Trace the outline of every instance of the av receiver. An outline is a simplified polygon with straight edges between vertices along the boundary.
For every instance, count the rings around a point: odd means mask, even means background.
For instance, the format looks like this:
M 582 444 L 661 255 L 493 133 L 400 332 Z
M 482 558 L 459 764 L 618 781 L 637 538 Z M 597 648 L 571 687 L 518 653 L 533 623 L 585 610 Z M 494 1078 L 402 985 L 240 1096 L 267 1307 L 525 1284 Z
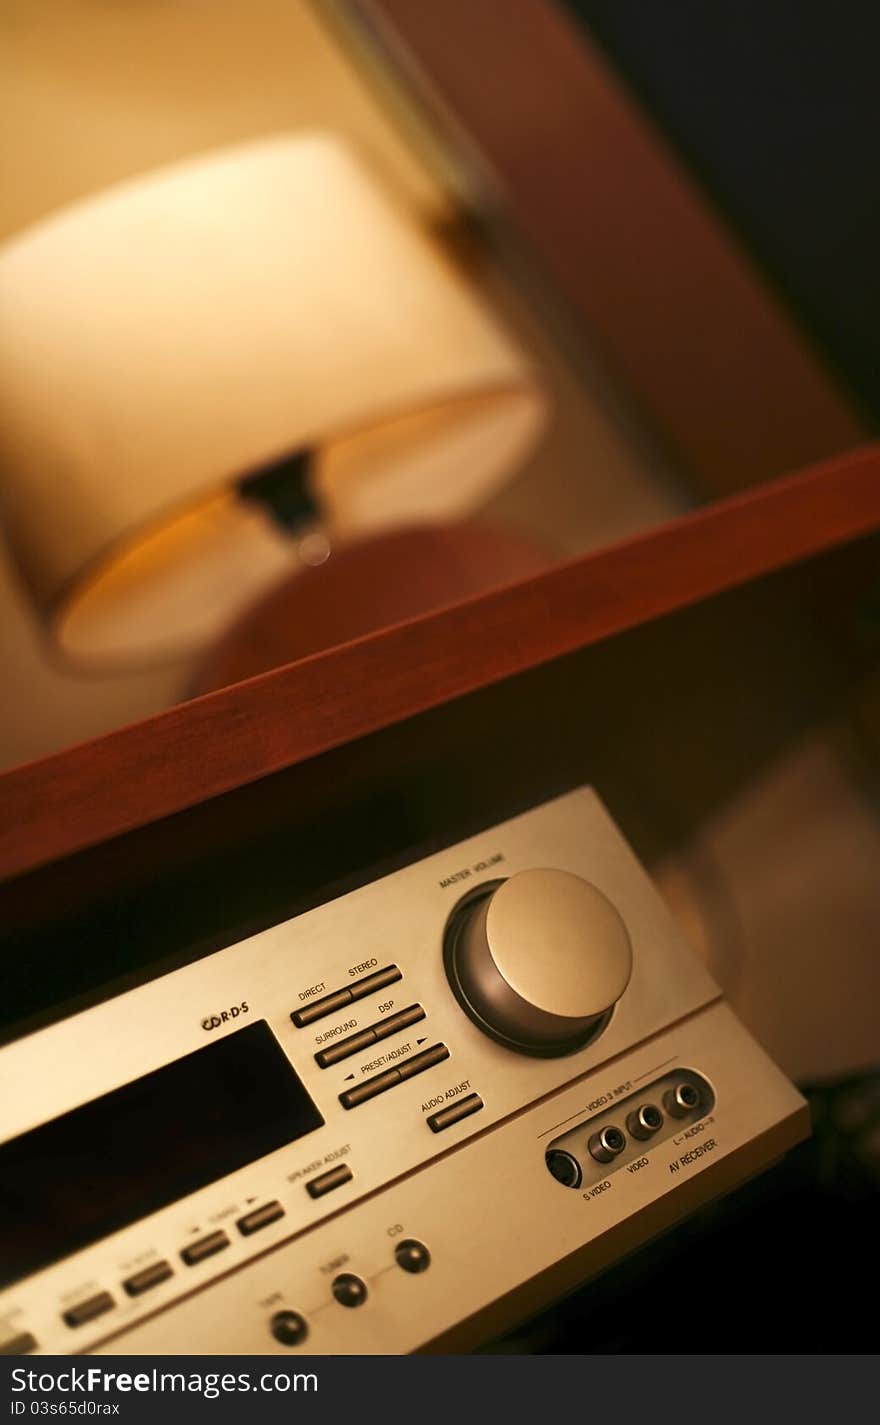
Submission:
M 806 1104 L 730 1011 L 704 966 L 682 941 L 653 885 L 592 790 L 582 788 L 261 933 L 17 1040 L 0 1052 L 0 1350 L 8 1353 L 374 1353 L 469 1349 L 547 1304 L 712 1198 L 762 1169 L 809 1131 Z

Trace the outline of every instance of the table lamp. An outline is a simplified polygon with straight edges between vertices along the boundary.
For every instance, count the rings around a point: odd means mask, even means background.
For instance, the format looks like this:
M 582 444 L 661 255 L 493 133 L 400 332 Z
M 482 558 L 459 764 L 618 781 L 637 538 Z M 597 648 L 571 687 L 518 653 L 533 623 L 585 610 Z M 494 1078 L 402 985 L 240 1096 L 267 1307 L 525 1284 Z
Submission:
M 523 356 L 414 215 L 395 205 L 365 165 L 332 135 L 279 136 L 196 158 L 127 182 L 53 216 L 6 245 L 0 254 L 0 508 L 13 555 L 37 608 L 68 659 L 95 670 L 160 661 L 205 649 L 256 597 L 307 559 L 320 558 L 335 542 L 408 523 L 459 518 L 478 508 L 523 459 L 543 424 L 543 398 Z

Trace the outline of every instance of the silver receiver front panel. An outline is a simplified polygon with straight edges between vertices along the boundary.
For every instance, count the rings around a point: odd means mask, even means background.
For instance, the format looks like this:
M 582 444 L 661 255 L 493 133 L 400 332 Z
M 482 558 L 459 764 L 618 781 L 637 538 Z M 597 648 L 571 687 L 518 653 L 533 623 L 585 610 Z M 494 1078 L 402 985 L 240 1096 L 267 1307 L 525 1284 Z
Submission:
M 4 1143 L 258 1021 L 267 1025 L 323 1120 L 322 1126 L 14 1282 L 0 1294 L 0 1345 L 38 1352 L 386 1352 L 469 1347 L 545 1304 L 713 1196 L 758 1171 L 808 1131 L 805 1103 L 728 1010 L 704 967 L 684 944 L 654 888 L 592 790 L 582 788 L 319 908 L 29 1036 L 0 1051 L 0 1140 Z M 464 1008 L 449 979 L 443 932 L 463 896 L 538 868 L 583 878 L 618 912 L 631 946 L 631 974 L 613 970 L 624 991 L 607 1013 L 589 1016 L 588 987 L 572 980 L 589 1040 L 573 1051 L 505 1044 Z M 639 1140 L 625 1126 L 643 1106 L 648 1088 L 660 1106 L 663 1128 Z M 587 1146 L 606 1127 L 621 1129 L 626 1145 L 606 1163 Z M 548 1171 L 549 1153 L 567 1152 L 580 1171 L 569 1184 Z M 706 1086 L 680 1114 L 668 1095 L 685 1083 Z M 556 1020 L 566 979 L 560 970 L 552 987 Z

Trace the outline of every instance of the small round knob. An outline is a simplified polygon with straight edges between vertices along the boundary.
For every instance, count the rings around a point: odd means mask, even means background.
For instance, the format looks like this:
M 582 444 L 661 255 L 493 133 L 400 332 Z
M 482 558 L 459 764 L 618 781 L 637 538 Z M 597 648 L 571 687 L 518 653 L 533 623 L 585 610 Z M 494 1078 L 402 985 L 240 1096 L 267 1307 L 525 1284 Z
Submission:
M 577 1050 L 600 1032 L 630 979 L 633 949 L 621 915 L 603 893 L 581 877 L 559 870 L 534 868 L 487 886 L 482 895 L 471 893 L 454 911 L 447 928 L 445 954 L 447 973 L 460 1004 L 482 1030 L 510 1048 L 533 1055 L 554 1056 Z
M 408 1274 L 420 1274 L 427 1270 L 431 1263 L 431 1256 L 427 1246 L 415 1239 L 406 1239 L 401 1241 L 396 1245 L 394 1254 L 397 1265 Z
M 332 1285 L 333 1295 L 338 1303 L 349 1308 L 358 1307 L 366 1301 L 368 1294 L 366 1285 L 361 1278 L 351 1273 L 343 1273 L 334 1278 Z
M 279 1343 L 289 1346 L 297 1346 L 305 1340 L 308 1334 L 308 1326 L 306 1321 L 298 1312 L 290 1310 L 283 1310 L 278 1312 L 272 1317 L 270 1325 L 272 1334 Z

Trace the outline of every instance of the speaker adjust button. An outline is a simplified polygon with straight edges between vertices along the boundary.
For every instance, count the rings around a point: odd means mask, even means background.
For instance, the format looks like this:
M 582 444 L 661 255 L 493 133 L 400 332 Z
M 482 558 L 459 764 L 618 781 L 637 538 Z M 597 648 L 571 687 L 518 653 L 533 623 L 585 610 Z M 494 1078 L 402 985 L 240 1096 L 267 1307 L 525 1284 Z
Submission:
M 352 1169 L 346 1164 L 342 1164 L 307 1182 L 305 1186 L 308 1193 L 313 1199 L 317 1199 L 338 1188 L 353 1179 Z

